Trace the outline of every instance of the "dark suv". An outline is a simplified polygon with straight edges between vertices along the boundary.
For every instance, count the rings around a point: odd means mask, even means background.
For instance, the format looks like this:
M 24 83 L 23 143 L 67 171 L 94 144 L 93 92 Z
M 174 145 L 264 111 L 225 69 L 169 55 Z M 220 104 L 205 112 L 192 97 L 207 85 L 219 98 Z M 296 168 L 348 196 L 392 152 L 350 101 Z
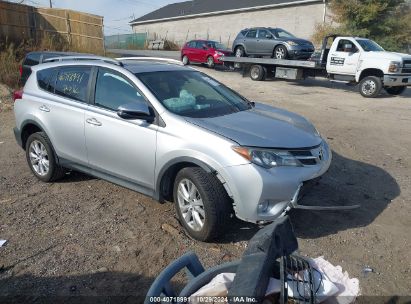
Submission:
M 309 59 L 315 50 L 314 46 L 310 41 L 298 38 L 286 31 L 280 28 L 251 28 L 240 31 L 233 44 L 233 51 L 237 57 L 241 57 L 250 55 L 259 56 L 270 56 L 277 59 Z
M 68 56 L 81 55 L 85 55 L 80 53 L 68 52 L 46 51 L 35 51 L 27 54 L 20 68 L 21 82 L 21 86 L 24 86 L 27 80 L 31 73 L 31 67 L 39 64 L 42 63 L 48 59 L 52 58 Z

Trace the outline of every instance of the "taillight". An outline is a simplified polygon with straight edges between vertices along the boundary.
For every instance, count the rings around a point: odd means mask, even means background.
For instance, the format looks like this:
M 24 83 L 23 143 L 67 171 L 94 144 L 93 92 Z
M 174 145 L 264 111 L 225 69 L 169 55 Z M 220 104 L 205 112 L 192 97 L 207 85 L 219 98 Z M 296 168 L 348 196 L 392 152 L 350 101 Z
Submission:
M 23 68 L 21 64 L 19 67 L 20 77 L 22 77 L 23 73 Z
M 18 99 L 22 99 L 23 94 L 23 90 L 15 90 L 13 93 L 13 98 L 14 102 Z

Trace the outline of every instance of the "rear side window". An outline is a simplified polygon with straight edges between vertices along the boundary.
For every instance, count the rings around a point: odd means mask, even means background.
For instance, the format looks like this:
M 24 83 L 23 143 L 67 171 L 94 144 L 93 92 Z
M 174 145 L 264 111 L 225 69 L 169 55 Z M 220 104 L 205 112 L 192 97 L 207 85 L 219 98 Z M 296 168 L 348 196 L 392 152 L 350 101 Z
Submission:
M 64 67 L 59 70 L 56 81 L 54 91 L 55 94 L 78 101 L 83 102 L 87 102 L 88 89 L 88 85 L 90 77 L 91 67 Z
M 249 38 L 256 38 L 257 34 L 257 30 L 251 30 L 248 32 L 246 37 Z
M 37 79 L 38 85 L 41 89 L 54 93 L 54 85 L 51 85 L 50 87 L 50 83 L 53 83 L 53 77 L 55 83 L 55 77 L 54 77 L 57 71 L 58 70 L 53 68 L 51 69 L 45 69 L 37 72 Z
M 189 48 L 195 48 L 196 46 L 196 42 L 194 41 L 189 42 L 187 45 Z
M 40 60 L 40 53 L 29 53 L 26 58 L 23 64 L 24 65 L 31 66 L 38 65 Z

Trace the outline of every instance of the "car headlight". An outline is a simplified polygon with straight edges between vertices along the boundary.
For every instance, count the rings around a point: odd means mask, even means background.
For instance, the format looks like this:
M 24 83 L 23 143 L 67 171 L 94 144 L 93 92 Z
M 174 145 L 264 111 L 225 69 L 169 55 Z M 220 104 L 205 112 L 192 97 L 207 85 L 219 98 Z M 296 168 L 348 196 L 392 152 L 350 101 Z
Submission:
M 292 46 L 296 46 L 299 44 L 293 41 L 287 41 L 286 43 Z
M 215 54 L 220 56 L 224 55 L 224 53 L 217 51 L 216 50 Z
M 401 68 L 402 64 L 401 62 L 391 61 L 389 67 L 388 71 L 391 73 L 399 72 L 400 68 Z
M 303 165 L 291 154 L 287 151 L 281 150 L 273 150 L 257 148 L 235 146 L 231 148 L 240 155 L 255 164 L 268 169 L 271 168 L 283 166 L 288 166 L 299 167 Z

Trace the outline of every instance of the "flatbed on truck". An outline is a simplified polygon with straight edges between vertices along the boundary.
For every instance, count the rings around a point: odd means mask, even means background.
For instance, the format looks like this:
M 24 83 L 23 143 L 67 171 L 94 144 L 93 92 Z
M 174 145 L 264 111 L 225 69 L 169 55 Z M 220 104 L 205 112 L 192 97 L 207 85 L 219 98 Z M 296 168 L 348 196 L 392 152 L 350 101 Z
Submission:
M 226 65 L 242 70 L 244 75 L 249 74 L 252 80 L 261 81 L 267 77 L 271 77 L 290 80 L 301 80 L 310 77 L 325 77 L 330 80 L 358 84 L 361 95 L 365 97 L 377 97 L 384 88 L 390 95 L 398 95 L 404 92 L 407 86 L 411 86 L 411 55 L 387 52 L 382 49 L 378 44 L 371 40 L 365 38 L 330 35 L 324 38 L 320 55 L 305 61 L 268 58 L 238 57 L 223 56 L 220 60 Z

